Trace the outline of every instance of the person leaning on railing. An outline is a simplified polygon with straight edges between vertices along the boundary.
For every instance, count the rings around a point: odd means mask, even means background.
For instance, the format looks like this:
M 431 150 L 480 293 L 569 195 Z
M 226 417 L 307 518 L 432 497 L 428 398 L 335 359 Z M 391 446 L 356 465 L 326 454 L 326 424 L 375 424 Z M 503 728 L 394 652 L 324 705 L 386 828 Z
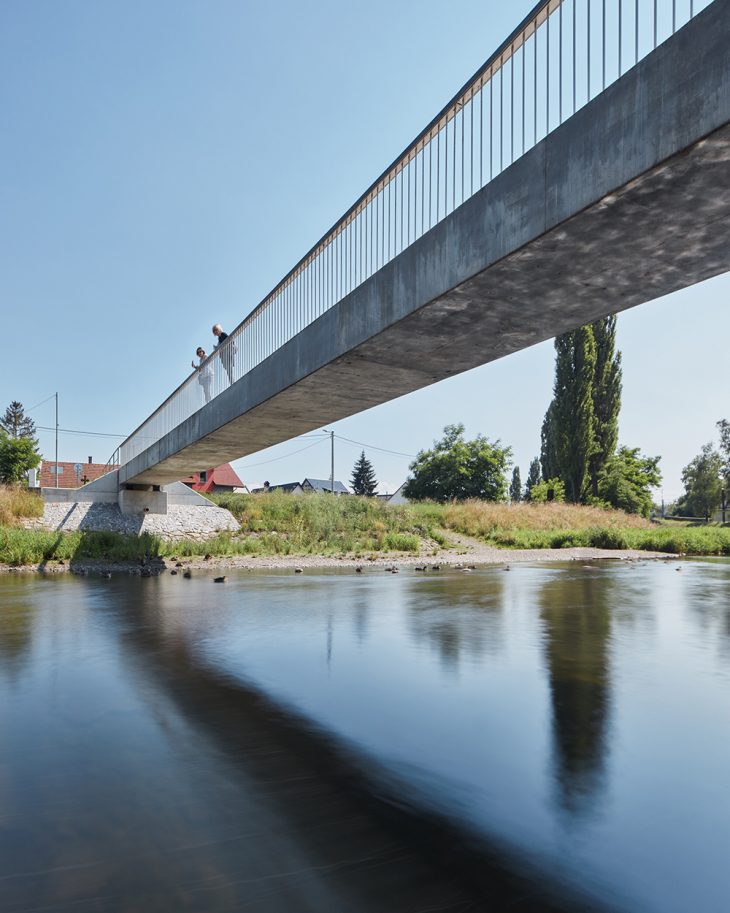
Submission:
M 206 404 L 210 402 L 211 398 L 211 387 L 213 379 L 213 370 L 211 362 L 209 361 L 205 351 L 202 347 L 197 347 L 196 354 L 200 360 L 197 366 L 194 361 L 190 363 L 194 369 L 198 372 L 198 381 L 203 389 Z
M 212 328 L 212 332 L 216 336 L 218 341 L 214 348 L 220 351 L 220 359 L 224 369 L 226 372 L 230 383 L 234 382 L 233 372 L 235 355 L 237 350 L 234 341 L 230 339 L 228 334 L 224 332 L 220 324 L 215 324 Z

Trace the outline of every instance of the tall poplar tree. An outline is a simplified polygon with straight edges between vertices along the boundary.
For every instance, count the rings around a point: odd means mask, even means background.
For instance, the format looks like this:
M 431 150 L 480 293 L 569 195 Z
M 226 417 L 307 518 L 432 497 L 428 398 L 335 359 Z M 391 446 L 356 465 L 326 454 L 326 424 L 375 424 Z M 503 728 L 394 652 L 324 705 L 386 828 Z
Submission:
M 522 501 L 522 490 L 520 470 L 518 466 L 514 466 L 513 472 L 509 490 L 510 498 L 511 502 L 516 503 Z
M 541 480 L 541 473 L 540 458 L 534 457 L 529 466 L 528 475 L 525 487 L 524 496 L 524 501 L 529 501 L 533 489 Z
M 615 453 L 618 440 L 618 420 L 621 404 L 622 380 L 621 353 L 616 351 L 616 316 L 612 315 L 594 322 L 591 326 L 595 342 L 596 354 L 592 392 L 594 417 L 593 424 L 594 443 L 590 461 L 590 473 L 591 491 L 594 497 L 598 497 L 598 483 L 600 473 Z
M 556 357 L 554 395 L 543 425 L 543 474 L 546 479 L 556 475 L 564 482 L 568 501 L 580 502 L 589 476 L 590 463 L 595 447 L 593 388 L 596 366 L 596 344 L 592 327 L 588 325 L 557 337 L 555 341 Z
M 561 470 L 556 449 L 557 441 L 557 431 L 555 421 L 555 415 L 556 407 L 554 397 L 546 411 L 541 430 L 541 450 L 539 463 L 542 474 L 542 480 L 546 481 L 552 478 L 560 477 Z M 541 481 L 539 473 L 535 482 Z

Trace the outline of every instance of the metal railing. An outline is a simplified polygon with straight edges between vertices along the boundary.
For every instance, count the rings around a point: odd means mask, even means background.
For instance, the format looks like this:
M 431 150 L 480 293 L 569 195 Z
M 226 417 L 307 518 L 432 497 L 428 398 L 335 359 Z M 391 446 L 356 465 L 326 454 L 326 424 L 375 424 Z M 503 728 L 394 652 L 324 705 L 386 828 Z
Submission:
M 421 133 L 248 316 L 204 365 L 211 399 L 246 374 L 402 252 L 661 43 L 712 1 L 704 0 L 543 0 Z M 121 445 L 119 459 L 123 465 L 200 409 L 206 400 L 204 375 L 196 371 Z

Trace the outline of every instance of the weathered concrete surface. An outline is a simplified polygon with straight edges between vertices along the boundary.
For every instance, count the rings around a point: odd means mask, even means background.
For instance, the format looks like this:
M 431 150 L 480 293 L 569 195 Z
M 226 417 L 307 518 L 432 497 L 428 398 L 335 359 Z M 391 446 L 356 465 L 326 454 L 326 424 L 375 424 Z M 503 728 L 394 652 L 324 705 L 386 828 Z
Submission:
M 730 0 L 718 0 L 411 247 L 237 383 L 120 470 L 120 480 L 160 484 L 258 450 L 498 358 L 598 318 L 655 298 L 730 270 Z
M 143 511 L 147 506 L 150 513 L 165 513 L 168 506 L 184 506 L 208 508 L 214 507 L 211 501 L 179 481 L 164 486 L 161 491 L 125 491 L 119 479 L 119 470 L 114 470 L 78 489 L 56 488 L 44 488 L 40 490 L 45 504 L 62 504 L 109 503 L 118 504 L 125 512 Z
M 123 512 L 117 503 L 86 501 L 82 502 L 49 502 L 44 504 L 44 514 L 42 519 L 27 521 L 26 527 L 63 531 L 113 531 L 128 535 L 154 534 L 166 540 L 193 539 L 201 541 L 214 537 L 222 531 L 237 532 L 241 527 L 229 511 L 207 502 L 205 506 L 186 504 L 168 505 L 166 513 Z

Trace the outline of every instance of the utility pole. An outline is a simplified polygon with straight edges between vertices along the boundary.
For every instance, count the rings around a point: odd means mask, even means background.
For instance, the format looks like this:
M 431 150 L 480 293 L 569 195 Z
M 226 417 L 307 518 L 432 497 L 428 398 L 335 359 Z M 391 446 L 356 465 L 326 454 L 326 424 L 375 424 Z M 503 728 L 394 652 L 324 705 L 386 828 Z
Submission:
M 330 431 L 331 445 L 331 472 L 330 476 L 331 488 L 331 492 L 334 496 L 334 480 L 335 476 L 334 459 L 334 431 Z
M 55 394 L 55 487 L 59 488 L 59 477 L 58 454 L 58 433 L 59 429 L 58 412 L 58 391 Z

